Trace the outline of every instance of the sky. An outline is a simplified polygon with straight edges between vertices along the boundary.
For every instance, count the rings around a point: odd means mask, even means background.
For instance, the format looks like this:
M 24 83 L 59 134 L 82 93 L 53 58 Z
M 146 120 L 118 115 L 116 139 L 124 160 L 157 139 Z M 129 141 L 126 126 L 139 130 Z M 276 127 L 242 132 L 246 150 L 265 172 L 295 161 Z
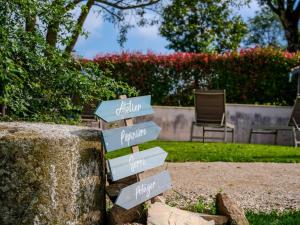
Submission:
M 118 29 L 114 27 L 114 25 L 108 22 L 102 20 L 101 16 L 98 16 L 93 9 L 85 21 L 84 28 L 89 34 L 87 38 L 81 36 L 78 41 L 75 47 L 76 54 L 85 58 L 93 58 L 98 54 L 115 53 L 119 53 L 125 51 L 135 52 L 137 51 L 145 53 L 149 51 L 156 53 L 160 53 L 164 54 L 173 52 L 171 50 L 167 49 L 168 41 L 164 38 L 159 35 L 158 30 L 158 26 L 142 27 L 137 27 L 130 29 L 127 35 L 127 40 L 122 49 L 117 41 L 118 35 Z M 256 2 L 251 2 L 249 6 L 244 7 L 238 11 L 242 16 L 244 20 L 254 15 L 255 11 L 259 8 Z

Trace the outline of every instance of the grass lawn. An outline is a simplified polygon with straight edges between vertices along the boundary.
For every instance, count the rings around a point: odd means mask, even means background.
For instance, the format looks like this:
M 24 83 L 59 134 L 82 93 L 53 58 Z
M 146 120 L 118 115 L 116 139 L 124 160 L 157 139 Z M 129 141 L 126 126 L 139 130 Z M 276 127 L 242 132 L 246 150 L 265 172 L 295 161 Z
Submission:
M 268 213 L 246 212 L 246 216 L 250 224 L 251 225 L 300 225 L 300 211 L 291 211 L 288 210 L 283 212 L 279 213 L 275 211 Z M 186 206 L 182 209 L 190 211 L 195 212 L 201 213 L 216 214 L 216 208 L 214 204 L 212 203 L 205 203 L 204 199 L 200 198 L 195 204 L 191 204 Z
M 259 214 L 255 213 L 247 213 L 246 216 L 249 221 L 251 225 L 300 225 L 300 211 L 287 211 L 283 213 L 279 213 L 273 212 L 269 214 L 261 213 Z
M 143 150 L 158 146 L 165 150 L 168 154 L 167 161 L 172 162 L 189 162 L 197 161 L 212 162 L 216 161 L 231 162 L 272 162 L 295 163 L 300 163 L 300 148 L 281 146 L 268 145 L 246 144 L 213 143 L 187 142 L 161 141 L 158 140 L 139 145 L 141 151 Z M 107 158 L 113 158 L 131 153 L 129 148 L 111 152 L 106 155 Z

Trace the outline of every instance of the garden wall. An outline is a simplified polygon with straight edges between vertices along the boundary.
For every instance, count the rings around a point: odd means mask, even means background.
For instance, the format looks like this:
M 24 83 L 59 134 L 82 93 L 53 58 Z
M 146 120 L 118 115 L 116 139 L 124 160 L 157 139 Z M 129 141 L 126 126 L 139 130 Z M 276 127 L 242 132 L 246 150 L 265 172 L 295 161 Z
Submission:
M 248 141 L 251 127 L 256 126 L 285 125 L 287 124 L 291 113 L 292 107 L 284 106 L 269 106 L 253 105 L 231 104 L 227 104 L 226 109 L 228 121 L 236 125 L 236 141 L 240 143 L 247 143 Z M 194 107 L 181 107 L 159 106 L 154 106 L 155 113 L 153 115 L 153 119 L 162 129 L 159 138 L 165 140 L 175 140 L 186 141 L 190 139 L 191 124 L 195 117 L 194 114 Z M 278 135 L 278 144 L 285 145 L 292 145 L 292 139 L 291 132 L 287 131 L 280 131 Z M 257 143 L 274 143 L 274 136 L 257 134 L 252 137 L 252 142 Z M 217 134 L 211 134 L 212 136 L 221 135 L 221 133 Z M 198 128 L 199 132 L 202 129 Z

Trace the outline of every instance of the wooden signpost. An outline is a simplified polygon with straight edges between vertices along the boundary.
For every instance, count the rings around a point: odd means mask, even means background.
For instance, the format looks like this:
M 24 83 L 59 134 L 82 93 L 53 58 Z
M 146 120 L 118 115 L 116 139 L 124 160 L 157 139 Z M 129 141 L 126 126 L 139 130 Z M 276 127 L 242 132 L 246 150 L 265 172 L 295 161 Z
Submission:
M 145 115 L 152 114 L 153 110 L 150 103 L 151 101 L 151 96 L 144 96 L 132 98 L 126 98 L 126 96 L 121 96 L 119 100 L 105 101 L 101 102 L 96 111 L 95 114 L 106 122 L 112 122 L 118 120 L 124 120 L 126 126 L 118 128 L 102 131 L 101 135 L 102 143 L 106 152 L 110 152 L 127 147 L 131 147 L 132 154 L 108 160 L 108 164 L 110 175 L 113 182 L 136 174 L 138 182 L 123 188 L 120 192 L 115 203 L 117 205 L 125 209 L 129 209 L 142 203 L 158 195 L 171 188 L 171 180 L 168 170 L 142 180 L 140 178 L 139 173 L 162 165 L 168 154 L 159 147 L 152 148 L 141 152 L 139 152 L 139 148 L 137 145 L 157 138 L 161 129 L 153 122 L 145 122 L 134 125 L 131 118 Z

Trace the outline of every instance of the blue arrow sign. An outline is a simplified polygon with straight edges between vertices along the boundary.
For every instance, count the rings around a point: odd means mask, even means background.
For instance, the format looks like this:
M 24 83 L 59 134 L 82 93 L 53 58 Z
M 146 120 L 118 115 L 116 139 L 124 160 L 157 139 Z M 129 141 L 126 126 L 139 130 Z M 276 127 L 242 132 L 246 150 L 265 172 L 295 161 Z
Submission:
M 140 152 L 138 152 L 124 156 L 109 160 L 108 161 L 109 166 L 112 180 L 115 181 L 135 174 L 154 168 L 159 166 L 163 164 L 167 156 L 167 152 L 166 152 L 162 149 L 160 147 L 156 147 Z
M 129 209 L 146 201 L 154 197 L 171 188 L 171 178 L 167 170 L 162 172 L 132 185 L 128 186 L 120 191 L 119 195 L 115 203 L 116 204 L 121 207 L 125 209 Z
M 96 115 L 105 121 L 108 122 L 130 118 L 152 114 L 153 110 L 151 106 L 151 96 L 149 95 L 147 96 L 143 96 L 131 98 L 115 100 L 101 102 L 99 106 L 97 108 L 95 114 Z
M 155 140 L 158 136 L 160 131 L 160 127 L 155 124 L 155 123 L 151 121 L 152 122 L 147 122 L 141 123 L 131 126 L 118 128 L 107 130 L 102 131 L 102 137 L 104 146 L 106 151 L 108 152 L 128 147 L 142 143 L 152 140 Z

